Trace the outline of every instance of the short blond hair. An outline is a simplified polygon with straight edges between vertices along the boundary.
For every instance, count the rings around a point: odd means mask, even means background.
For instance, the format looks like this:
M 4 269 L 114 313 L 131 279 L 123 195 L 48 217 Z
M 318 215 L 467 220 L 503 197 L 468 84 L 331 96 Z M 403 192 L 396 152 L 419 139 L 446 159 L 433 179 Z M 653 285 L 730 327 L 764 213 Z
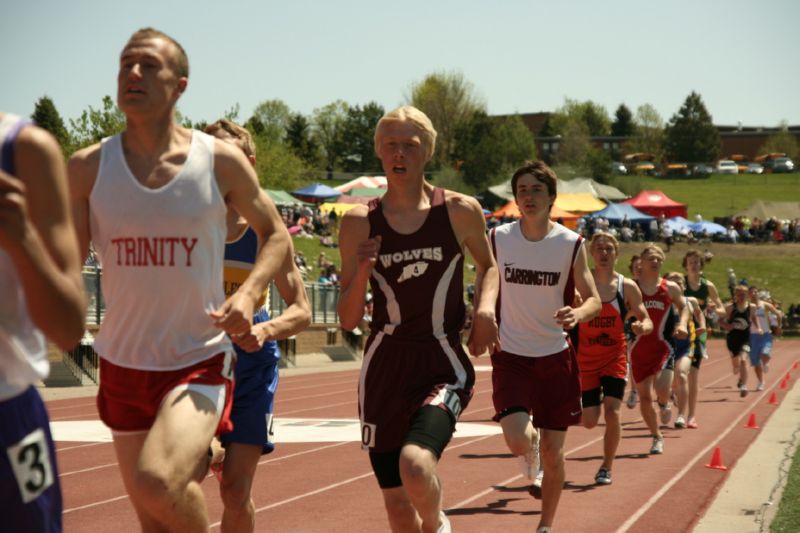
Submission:
M 619 255 L 619 243 L 615 236 L 609 232 L 601 231 L 596 231 L 592 236 L 589 248 L 591 250 L 599 239 L 605 239 L 611 242 L 613 246 L 615 251 L 615 255 Z
M 668 273 L 663 277 L 669 280 L 679 284 L 685 288 L 685 280 L 684 276 L 681 272 L 673 271 Z
M 187 54 L 181 44 L 176 40 L 162 31 L 150 27 L 146 27 L 138 30 L 131 35 L 126 46 L 134 41 L 161 38 L 172 44 L 176 52 L 173 57 L 174 63 L 174 72 L 180 77 L 184 77 L 188 78 L 189 74 L 189 63 Z
M 212 124 L 208 125 L 205 129 L 205 133 L 212 135 L 217 131 L 222 130 L 234 137 L 237 144 L 247 157 L 255 157 L 256 153 L 256 147 L 251 133 L 245 128 L 228 119 L 223 118 L 218 120 Z
M 376 153 L 382 136 L 382 126 L 387 123 L 392 122 L 408 122 L 414 125 L 421 133 L 421 140 L 426 152 L 426 158 L 429 160 L 433 155 L 435 149 L 437 133 L 430 119 L 425 113 L 413 106 L 402 106 L 386 113 L 379 121 L 376 127 L 374 138 L 374 142 Z
M 660 247 L 656 245 L 651 243 L 646 246 L 645 247 L 640 254 L 640 258 L 643 260 L 646 255 L 655 255 L 661 258 L 663 262 L 666 258 L 665 253 Z

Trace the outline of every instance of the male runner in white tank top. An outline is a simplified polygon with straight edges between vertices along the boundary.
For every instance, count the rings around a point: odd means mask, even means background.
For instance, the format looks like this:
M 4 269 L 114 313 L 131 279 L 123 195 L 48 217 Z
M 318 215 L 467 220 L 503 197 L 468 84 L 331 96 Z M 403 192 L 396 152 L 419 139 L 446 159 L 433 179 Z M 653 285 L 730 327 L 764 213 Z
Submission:
M 508 448 L 520 458 L 525 476 L 535 478 L 538 469 L 536 453 L 540 440 L 535 427 L 541 429 L 541 460 L 543 468 L 543 482 L 534 481 L 534 497 L 541 491 L 542 509 L 537 531 L 543 533 L 550 531 L 565 479 L 563 447 L 568 426 L 579 424 L 581 416 L 581 393 L 576 355 L 565 331 L 593 318 L 601 311 L 601 302 L 587 262 L 587 253 L 578 234 L 550 220 L 550 210 L 556 198 L 556 175 L 545 163 L 537 161 L 517 169 L 512 178 L 512 189 L 522 217 L 519 221 L 494 228 L 490 234 L 500 274 L 500 290 L 497 314 L 502 350 L 492 354 L 494 419 L 500 422 Z M 583 302 L 573 308 L 576 289 Z
M 16 116 L 0 113 L 0 500 L 3 513 L 3 531 L 61 531 L 62 500 L 53 443 L 46 409 L 34 385 L 48 375 L 49 368 L 45 335 L 63 350 L 72 350 L 83 334 L 86 303 L 81 275 L 81 267 L 68 200 L 66 177 L 62 154 L 55 139 L 45 131 Z
M 239 149 L 207 135 L 180 127 L 175 120 L 175 105 L 188 84 L 188 59 L 183 49 L 173 38 L 149 27 L 134 33 L 120 54 L 117 103 L 126 117 L 127 131 L 76 153 L 69 163 L 73 209 L 81 250 L 85 256 L 91 239 L 102 261 L 106 315 L 95 345 L 101 357 L 101 383 L 97 401 L 102 419 L 112 430 L 122 478 L 144 530 L 208 531 L 208 519 L 203 495 L 196 479 L 207 468 L 209 443 L 215 432 L 229 431 L 233 356 L 227 333 L 235 340 L 250 334 L 255 304 L 287 255 L 289 236 L 274 205 L 260 186 L 251 164 Z M 226 204 L 234 207 L 258 234 L 261 245 L 253 271 L 236 293 L 224 300 L 222 277 Z

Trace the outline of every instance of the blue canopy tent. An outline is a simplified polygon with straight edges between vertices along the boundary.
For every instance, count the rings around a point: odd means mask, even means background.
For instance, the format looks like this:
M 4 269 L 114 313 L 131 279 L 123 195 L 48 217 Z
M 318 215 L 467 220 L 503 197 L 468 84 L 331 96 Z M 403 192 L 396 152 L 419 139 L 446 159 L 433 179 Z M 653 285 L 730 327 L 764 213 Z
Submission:
M 342 195 L 341 191 L 332 188 L 326 185 L 318 183 L 315 183 L 294 191 L 291 194 L 303 200 L 319 203 L 335 199 Z
M 622 223 L 626 215 L 629 221 L 633 224 L 643 224 L 647 223 L 655 218 L 642 212 L 630 205 L 622 203 L 609 203 L 604 209 L 591 213 L 587 217 L 595 218 L 602 217 L 608 220 L 612 225 L 618 225 Z
M 722 233 L 726 233 L 726 228 L 719 224 L 712 222 L 703 220 L 705 221 L 696 222 L 689 225 L 691 229 L 695 235 L 706 233 L 710 235 Z
M 692 223 L 688 220 L 680 216 L 675 216 L 664 221 L 664 224 L 671 229 L 675 233 L 682 235 L 686 235 L 691 229 Z

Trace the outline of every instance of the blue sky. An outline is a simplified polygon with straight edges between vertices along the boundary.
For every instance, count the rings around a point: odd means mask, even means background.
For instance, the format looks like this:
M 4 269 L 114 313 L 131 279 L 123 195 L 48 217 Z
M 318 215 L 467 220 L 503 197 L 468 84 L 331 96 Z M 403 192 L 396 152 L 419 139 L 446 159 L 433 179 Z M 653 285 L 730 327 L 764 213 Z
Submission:
M 621 102 L 633 109 L 650 102 L 666 122 L 693 89 L 701 94 L 716 123 L 775 127 L 781 120 L 800 125 L 800 72 L 798 68 L 800 3 L 794 0 L 659 1 L 415 0 L 394 3 L 360 0 L 230 0 L 226 1 L 142 0 L 131 2 L 88 0 L 5 0 L 0 19 L 0 70 L 3 74 L 0 109 L 29 116 L 37 99 L 45 94 L 53 98 L 64 119 L 75 118 L 90 105 L 98 109 L 105 94 L 114 95 L 118 55 L 128 36 L 139 27 L 154 26 L 182 42 L 191 60 L 190 86 L 178 107 L 191 120 L 213 120 L 238 103 L 240 120 L 246 120 L 260 101 L 277 98 L 285 101 L 292 110 L 309 115 L 313 110 L 339 98 L 355 105 L 375 101 L 388 109 L 404 103 L 410 86 L 435 70 L 459 71 L 471 82 L 491 114 L 551 111 L 563 104 L 565 98 L 596 101 L 612 114 Z

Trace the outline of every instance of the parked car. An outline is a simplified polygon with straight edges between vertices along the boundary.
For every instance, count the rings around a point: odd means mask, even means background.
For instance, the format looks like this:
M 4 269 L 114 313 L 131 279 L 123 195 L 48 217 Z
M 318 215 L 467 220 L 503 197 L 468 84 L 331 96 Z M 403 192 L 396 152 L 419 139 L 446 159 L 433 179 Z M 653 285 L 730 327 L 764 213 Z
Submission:
M 751 174 L 762 174 L 764 171 L 764 166 L 758 163 L 749 163 L 747 166 L 746 173 Z
M 738 174 L 738 166 L 736 162 L 732 160 L 720 160 L 717 165 L 716 172 L 720 174 Z
M 708 176 L 714 173 L 714 166 L 707 164 L 697 164 L 692 167 L 692 175 L 699 176 Z
M 793 172 L 795 167 L 793 162 L 790 158 L 786 157 L 781 157 L 774 160 L 772 164 L 772 171 L 776 173 L 788 173 Z
M 668 177 L 688 177 L 691 173 L 689 168 L 687 164 L 681 163 L 671 163 L 666 165 L 665 174 Z

